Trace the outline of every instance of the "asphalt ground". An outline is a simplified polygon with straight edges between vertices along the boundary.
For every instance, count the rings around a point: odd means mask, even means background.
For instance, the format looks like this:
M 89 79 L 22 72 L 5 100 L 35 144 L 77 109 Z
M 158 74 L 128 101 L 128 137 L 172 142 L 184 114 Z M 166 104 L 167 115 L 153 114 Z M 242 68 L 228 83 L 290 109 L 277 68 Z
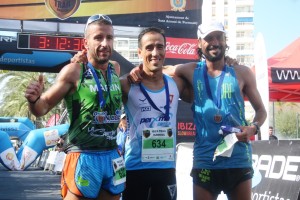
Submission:
M 60 175 L 54 174 L 49 171 L 45 171 L 41 168 L 35 167 L 30 167 L 25 171 L 9 171 L 0 164 L 0 199 L 3 200 L 61 200 L 60 189 Z

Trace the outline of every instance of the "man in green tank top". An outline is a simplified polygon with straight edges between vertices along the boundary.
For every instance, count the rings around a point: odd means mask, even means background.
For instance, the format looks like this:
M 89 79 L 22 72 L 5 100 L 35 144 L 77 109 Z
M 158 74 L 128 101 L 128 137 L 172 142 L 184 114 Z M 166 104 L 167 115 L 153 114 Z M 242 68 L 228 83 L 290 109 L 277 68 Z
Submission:
M 65 100 L 70 118 L 70 126 L 66 140 L 65 151 L 67 155 L 61 179 L 62 191 L 63 198 L 67 200 L 78 200 L 83 198 L 115 200 L 119 199 L 121 193 L 124 189 L 125 175 L 125 170 L 123 158 L 118 154 L 116 141 L 117 129 L 120 120 L 122 101 L 122 95 L 119 77 L 119 66 L 115 67 L 116 63 L 109 61 L 113 51 L 113 47 L 114 33 L 111 19 L 107 16 L 98 14 L 90 17 L 87 22 L 84 32 L 84 44 L 87 52 L 88 62 L 87 64 L 72 63 L 64 67 L 59 73 L 56 81 L 47 91 L 43 93 L 44 85 L 42 76 L 36 81 L 32 82 L 27 88 L 25 95 L 28 101 L 29 109 L 34 115 L 38 117 L 46 114 L 63 99 Z

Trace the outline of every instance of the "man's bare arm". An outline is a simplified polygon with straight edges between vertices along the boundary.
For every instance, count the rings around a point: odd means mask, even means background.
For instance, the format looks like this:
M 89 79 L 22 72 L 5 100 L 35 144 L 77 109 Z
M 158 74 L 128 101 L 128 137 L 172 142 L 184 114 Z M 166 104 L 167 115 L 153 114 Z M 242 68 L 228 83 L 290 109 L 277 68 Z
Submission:
M 253 120 L 254 122 L 258 122 L 259 127 L 260 126 L 264 123 L 267 116 L 267 113 L 260 95 L 257 89 L 256 80 L 254 75 L 250 68 L 246 67 L 244 70 L 246 71 L 241 74 L 244 80 L 243 94 L 244 93 L 245 94 L 255 111 L 255 115 Z
M 27 98 L 30 111 L 37 117 L 45 115 L 47 113 L 62 100 L 65 96 L 71 92 L 76 88 L 76 82 L 79 77 L 80 69 L 79 64 L 71 64 L 64 67 L 59 74 L 55 82 L 46 92 L 42 93 L 43 84 L 40 80 L 38 85 L 36 81 L 30 83 L 25 92 L 25 98 Z M 35 103 L 33 98 L 39 98 Z

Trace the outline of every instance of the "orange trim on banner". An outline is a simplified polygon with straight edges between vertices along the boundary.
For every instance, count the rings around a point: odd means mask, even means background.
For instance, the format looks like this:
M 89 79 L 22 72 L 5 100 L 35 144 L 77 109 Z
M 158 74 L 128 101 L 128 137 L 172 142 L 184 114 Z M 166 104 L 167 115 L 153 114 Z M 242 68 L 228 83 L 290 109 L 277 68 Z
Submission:
M 172 7 L 169 1 L 137 0 L 110 0 L 112 1 L 98 2 L 84 2 L 80 4 L 79 9 L 70 17 L 74 17 L 89 16 L 98 13 L 106 14 L 110 15 L 125 14 L 142 13 L 153 12 L 172 11 Z M 0 4 L 0 19 L 10 19 L 29 20 L 38 19 L 57 18 L 46 8 L 45 1 L 21 0 L 10 1 L 8 0 L 2 0 Z M 183 0 L 186 4 L 185 10 L 198 10 L 201 8 L 197 8 L 197 1 L 193 0 Z
M 1 6 L 6 5 L 10 5 L 25 4 L 30 4 L 43 3 L 44 5 L 45 1 L 43 0 L 1 0 L 0 5 Z

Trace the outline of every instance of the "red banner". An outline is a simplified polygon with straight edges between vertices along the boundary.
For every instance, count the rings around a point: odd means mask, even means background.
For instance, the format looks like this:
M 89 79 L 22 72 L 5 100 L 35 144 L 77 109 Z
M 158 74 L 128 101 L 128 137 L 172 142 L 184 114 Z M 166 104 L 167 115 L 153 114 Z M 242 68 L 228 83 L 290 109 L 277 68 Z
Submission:
M 197 59 L 197 55 L 198 41 L 197 39 L 179 38 L 175 38 L 167 37 L 166 40 L 166 58 L 170 58 L 187 59 L 191 60 L 196 59 Z
M 59 122 L 60 116 L 59 114 L 55 114 L 51 116 L 46 125 L 46 127 L 49 127 L 57 125 L 58 120 Z

